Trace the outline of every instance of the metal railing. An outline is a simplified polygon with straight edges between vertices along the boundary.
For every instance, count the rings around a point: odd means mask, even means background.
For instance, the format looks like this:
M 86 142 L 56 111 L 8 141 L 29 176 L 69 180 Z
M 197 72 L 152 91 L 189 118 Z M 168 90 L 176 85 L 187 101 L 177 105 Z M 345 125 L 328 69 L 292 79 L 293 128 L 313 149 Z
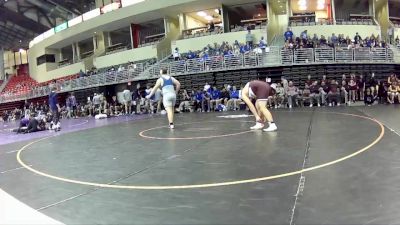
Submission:
M 244 69 L 271 66 L 314 64 L 335 63 L 394 63 L 394 54 L 392 49 L 378 48 L 371 49 L 367 48 L 355 49 L 326 48 L 306 49 L 298 49 L 294 50 L 288 49 L 281 49 L 278 47 L 269 47 L 262 54 L 252 53 L 236 55 L 220 56 L 216 56 L 205 58 L 199 58 L 187 60 L 175 61 L 162 60 L 154 65 L 147 67 L 139 63 L 134 69 L 130 69 L 119 72 L 107 72 L 90 76 L 68 80 L 58 80 L 56 83 L 57 88 L 62 92 L 67 92 L 99 86 L 123 83 L 132 81 L 150 79 L 158 76 L 161 69 L 167 69 L 170 74 L 177 75 L 210 72 L 228 70 Z M 20 100 L 45 96 L 50 92 L 49 86 L 34 87 L 34 88 L 26 93 L 12 94 L 4 94 L 0 95 L 0 103 L 10 102 Z

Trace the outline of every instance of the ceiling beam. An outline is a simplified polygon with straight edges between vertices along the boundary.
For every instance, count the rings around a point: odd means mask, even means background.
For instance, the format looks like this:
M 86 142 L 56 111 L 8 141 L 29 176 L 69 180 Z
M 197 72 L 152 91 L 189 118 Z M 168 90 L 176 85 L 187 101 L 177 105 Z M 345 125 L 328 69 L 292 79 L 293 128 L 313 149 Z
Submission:
M 1 14 L 0 20 L 6 21 L 10 21 L 26 29 L 34 31 L 34 32 L 39 34 L 44 32 L 51 28 L 47 27 L 42 24 L 28 18 L 24 16 L 19 13 L 13 11 L 3 7 L 0 7 L 0 16 Z

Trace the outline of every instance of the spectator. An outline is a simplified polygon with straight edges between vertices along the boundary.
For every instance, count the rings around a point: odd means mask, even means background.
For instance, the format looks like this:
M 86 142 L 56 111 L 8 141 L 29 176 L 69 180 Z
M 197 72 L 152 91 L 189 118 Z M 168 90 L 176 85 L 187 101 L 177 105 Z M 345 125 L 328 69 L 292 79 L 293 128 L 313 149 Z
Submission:
M 83 73 L 82 68 L 79 73 L 79 77 L 81 78 L 85 76 L 84 71 Z
M 351 75 L 351 77 L 349 83 L 348 82 L 349 88 L 349 104 L 350 106 L 351 102 L 355 103 L 356 97 L 356 93 L 358 88 L 357 83 L 355 77 L 355 75 Z
M 395 43 L 398 45 L 400 45 L 400 40 L 398 35 L 395 40 Z
M 239 97 L 239 92 L 236 88 L 236 86 L 233 86 L 232 89 L 229 94 L 230 96 L 230 98 L 227 103 L 227 108 L 228 110 L 232 110 L 232 108 L 235 112 L 238 108 L 239 110 L 238 103 L 241 101 Z
M 301 98 L 301 105 L 304 106 L 304 103 L 308 102 L 310 107 L 312 107 L 311 92 L 308 84 L 305 84 L 305 86 L 303 90 L 302 89 Z
M 307 30 L 304 30 L 301 34 L 300 36 L 303 41 L 307 40 L 308 39 Z
M 289 27 L 288 27 L 286 32 L 284 33 L 285 41 L 291 40 L 293 37 L 293 33 Z
M 191 109 L 190 108 L 190 103 L 191 97 L 190 97 L 185 89 L 183 89 L 181 96 L 181 102 L 178 109 L 179 112 L 183 112 L 183 111 Z
M 267 44 L 263 36 L 262 35 L 260 42 L 259 43 L 259 47 L 262 51 L 262 53 L 265 53 L 267 45 Z
M 383 83 L 385 82 L 381 81 L 379 83 L 378 94 L 379 104 L 385 104 L 387 100 L 388 94 L 388 87 Z
M 209 110 L 213 111 L 212 110 L 216 111 L 218 104 L 222 103 L 221 102 L 221 92 L 217 89 L 218 88 L 214 86 L 212 91 L 211 92 L 211 97 L 209 105 L 210 105 L 210 106 Z
M 253 45 L 253 36 L 250 29 L 249 31 L 248 29 L 248 33 L 246 35 L 246 44 L 250 46 L 251 48 Z
M 370 106 L 374 103 L 374 99 L 375 100 L 371 90 L 368 88 L 367 87 L 366 93 L 364 99 L 364 103 L 366 106 Z M 393 104 L 392 102 L 391 104 Z
M 180 56 L 179 49 L 177 48 L 175 48 L 173 52 L 173 56 L 175 61 L 176 61 L 180 60 Z
M 315 81 L 310 85 L 310 108 L 311 106 L 312 108 L 316 101 L 317 102 L 318 107 L 320 107 L 320 96 L 321 98 L 320 93 L 318 83 L 319 82 Z
M 289 81 L 288 86 L 286 93 L 288 100 L 289 108 L 292 108 L 294 102 L 298 105 L 298 88 L 295 86 L 294 85 L 292 81 Z
M 341 102 L 345 101 L 344 102 L 344 104 L 346 104 L 350 105 L 348 98 L 349 88 L 349 87 L 345 79 L 343 79 L 341 85 L 340 90 Z
M 358 32 L 356 32 L 356 34 L 354 38 L 354 42 L 355 44 L 359 44 L 362 39 Z
M 321 97 L 321 103 L 322 105 L 326 105 L 327 94 L 329 93 L 329 87 L 323 79 L 319 88 L 319 93 Z
M 339 40 L 337 36 L 336 37 L 335 33 L 332 33 L 331 39 L 330 40 L 334 46 L 337 46 L 339 42 Z
M 123 90 L 123 103 L 125 107 L 125 113 L 127 114 L 131 114 L 132 95 L 130 91 L 126 85 L 124 92 Z
M 283 103 L 285 100 L 285 91 L 281 84 L 282 83 L 278 83 L 276 89 L 276 93 L 273 99 L 274 100 L 274 104 L 275 108 L 281 108 L 283 104 Z
M 340 94 L 337 82 L 334 80 L 332 80 L 329 87 L 329 91 L 327 96 L 328 100 L 328 102 L 329 106 L 333 106 L 332 102 L 333 104 L 334 102 L 338 105 L 336 106 L 340 106 Z
M 213 21 L 210 21 L 209 25 L 208 26 L 208 32 L 213 32 L 215 29 L 215 25 Z
M 390 104 L 394 104 L 396 97 L 398 100 L 399 89 L 398 91 L 399 87 L 398 87 L 396 82 L 394 82 L 390 84 L 388 91 L 388 99 L 387 99 Z

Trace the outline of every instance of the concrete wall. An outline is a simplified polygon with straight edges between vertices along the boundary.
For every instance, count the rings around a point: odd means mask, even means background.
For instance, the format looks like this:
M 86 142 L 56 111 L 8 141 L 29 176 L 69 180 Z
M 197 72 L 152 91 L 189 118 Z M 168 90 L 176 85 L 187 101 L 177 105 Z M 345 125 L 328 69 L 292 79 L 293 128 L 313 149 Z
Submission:
M 267 29 L 267 40 L 269 44 L 273 40 L 274 36 L 279 35 L 283 36 L 283 35 L 286 30 L 288 26 L 289 14 L 289 10 L 286 10 L 286 14 L 282 15 L 277 14 L 269 4 L 271 4 L 270 1 L 267 5 L 268 22 Z M 288 8 L 288 3 L 287 6 Z
M 61 68 L 54 68 L 53 65 L 50 65 L 47 63 L 37 66 L 37 70 L 38 76 L 30 76 L 38 82 L 45 82 L 50 80 L 59 78 L 70 75 L 77 74 L 81 70 L 85 71 L 85 66 L 83 62 L 79 62 L 79 63 L 72 64 Z
M 157 55 L 158 59 L 162 59 L 171 54 L 171 43 L 176 40 L 177 40 L 181 33 L 179 19 L 171 18 L 170 19 L 169 17 L 165 19 L 166 29 L 165 27 L 166 34 L 165 38 L 157 45 Z
M 181 53 L 187 52 L 190 50 L 201 50 L 209 44 L 214 45 L 212 44 L 217 43 L 221 44 L 223 40 L 232 44 L 236 39 L 241 43 L 245 43 L 245 37 L 248 31 L 242 31 L 238 32 L 233 32 L 206 36 L 188 39 L 178 40 L 172 43 L 172 49 L 175 49 L 175 47 L 178 47 Z M 262 36 L 266 37 L 267 35 L 266 30 L 256 29 L 258 30 L 252 30 L 254 37 L 254 43 L 258 43 L 258 42 Z
M 364 38 L 367 36 L 371 36 L 371 34 L 374 34 L 375 36 L 380 35 L 381 32 L 379 26 L 369 25 L 319 25 L 315 26 L 300 26 L 292 27 L 292 31 L 297 38 L 304 30 L 308 30 L 308 35 L 312 36 L 316 33 L 320 38 L 320 35 L 324 35 L 327 38 L 331 36 L 333 32 L 337 35 L 340 34 L 344 34 L 345 37 L 348 36 L 352 39 L 353 39 L 357 31 L 361 37 Z
M 138 61 L 155 57 L 157 57 L 157 50 L 156 46 L 145 46 L 147 47 L 138 48 L 120 52 L 95 58 L 94 57 L 93 63 L 96 68 L 102 68 L 120 64 L 127 63 L 130 61 Z
M 381 34 L 382 40 L 388 40 L 388 35 L 387 33 L 390 26 L 389 15 L 388 2 L 386 1 L 382 1 L 375 3 L 375 17 L 379 24 L 381 28 Z

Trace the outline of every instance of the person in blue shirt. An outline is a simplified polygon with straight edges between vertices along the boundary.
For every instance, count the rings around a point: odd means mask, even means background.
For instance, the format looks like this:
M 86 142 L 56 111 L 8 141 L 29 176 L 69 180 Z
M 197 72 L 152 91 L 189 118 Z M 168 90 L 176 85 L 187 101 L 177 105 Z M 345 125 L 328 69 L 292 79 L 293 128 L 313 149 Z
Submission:
M 197 111 L 199 110 L 204 111 L 204 95 L 201 90 L 197 90 L 197 91 L 194 97 L 195 109 Z
M 190 49 L 187 55 L 187 58 L 190 59 L 196 58 L 195 57 L 195 55 Z
M 52 118 L 53 116 L 52 123 L 52 127 L 50 127 L 56 131 L 58 131 L 61 129 L 59 120 L 60 118 L 60 110 L 61 110 L 60 106 L 58 102 L 57 88 L 55 87 L 56 86 L 52 87 L 52 90 L 49 95 L 49 107 L 52 113 Z
M 221 101 L 221 92 L 217 89 L 218 88 L 214 86 L 212 91 L 211 94 L 210 106 L 211 110 L 214 110 L 215 111 L 219 103 L 220 105 Z
M 266 53 L 265 52 L 267 45 L 266 41 L 265 41 L 264 37 L 261 37 L 261 40 L 259 42 L 259 47 L 262 51 L 262 53 Z
M 247 53 L 251 51 L 251 49 L 250 45 L 246 44 L 244 47 L 244 52 Z
M 229 92 L 230 98 L 228 102 L 227 103 L 227 109 L 229 110 L 233 109 L 235 111 L 239 108 L 238 105 L 239 105 L 241 101 L 240 99 L 239 92 L 236 87 L 237 86 L 233 86 L 231 91 Z
M 291 28 L 287 28 L 287 31 L 284 33 L 285 41 L 289 40 L 293 38 L 293 32 L 289 29 Z

